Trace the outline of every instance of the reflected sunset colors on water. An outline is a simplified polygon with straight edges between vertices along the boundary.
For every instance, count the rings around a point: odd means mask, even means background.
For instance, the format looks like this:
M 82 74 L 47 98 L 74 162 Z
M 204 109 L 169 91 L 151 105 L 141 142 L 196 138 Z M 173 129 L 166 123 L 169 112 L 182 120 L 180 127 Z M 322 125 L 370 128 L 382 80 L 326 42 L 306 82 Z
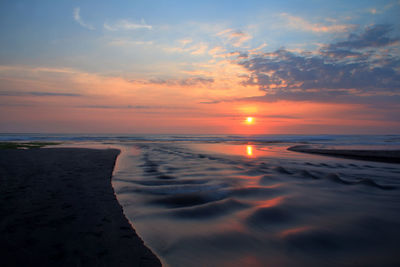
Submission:
M 294 143 L 272 142 L 190 142 L 177 142 L 136 142 L 125 149 L 118 161 L 113 180 L 113 184 L 118 199 L 122 205 L 125 213 L 145 241 L 161 259 L 165 266 L 282 266 L 322 266 L 326 260 L 325 256 L 332 251 L 341 252 L 340 257 L 334 261 L 334 266 L 355 257 L 367 263 L 378 259 L 365 256 L 362 251 L 374 247 L 377 257 L 388 257 L 397 246 L 377 247 L 373 244 L 382 238 L 375 235 L 375 228 L 369 228 L 370 224 L 379 225 L 386 242 L 394 245 L 400 236 L 395 233 L 398 223 L 397 207 L 398 191 L 386 189 L 398 186 L 396 170 L 386 164 L 303 154 L 286 150 Z M 349 202 L 359 213 L 348 216 Z M 381 208 L 374 210 L 374 214 L 370 215 L 370 207 L 379 204 Z M 358 249 L 360 239 L 365 240 L 362 250 Z M 334 172 L 339 168 L 341 173 Z M 364 231 L 353 231 L 360 228 Z

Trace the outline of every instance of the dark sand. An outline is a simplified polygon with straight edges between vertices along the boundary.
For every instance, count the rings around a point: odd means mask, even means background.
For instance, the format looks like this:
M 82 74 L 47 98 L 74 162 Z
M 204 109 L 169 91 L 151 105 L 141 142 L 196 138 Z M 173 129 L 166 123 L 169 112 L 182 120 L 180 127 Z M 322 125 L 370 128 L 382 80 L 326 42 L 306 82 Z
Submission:
M 115 197 L 111 182 L 111 177 L 118 150 L 102 150 L 57 148 L 58 149 L 0 150 L 0 248 L 1 266 L 161 266 L 160 261 L 143 243 L 132 228 Z
M 381 162 L 394 163 L 400 163 L 400 150 L 356 150 L 334 149 L 326 149 L 314 148 L 310 146 L 306 145 L 301 145 L 297 146 L 294 146 L 287 149 L 291 151 L 300 152 L 314 154 L 339 157 L 353 159 Z

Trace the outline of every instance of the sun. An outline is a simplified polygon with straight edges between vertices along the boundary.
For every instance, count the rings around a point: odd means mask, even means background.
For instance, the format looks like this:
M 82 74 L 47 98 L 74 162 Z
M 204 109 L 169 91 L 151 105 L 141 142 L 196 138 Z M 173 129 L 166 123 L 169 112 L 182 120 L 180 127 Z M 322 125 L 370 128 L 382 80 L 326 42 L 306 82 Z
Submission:
M 254 118 L 252 117 L 247 117 L 246 120 L 247 125 L 248 124 L 252 124 L 254 122 Z

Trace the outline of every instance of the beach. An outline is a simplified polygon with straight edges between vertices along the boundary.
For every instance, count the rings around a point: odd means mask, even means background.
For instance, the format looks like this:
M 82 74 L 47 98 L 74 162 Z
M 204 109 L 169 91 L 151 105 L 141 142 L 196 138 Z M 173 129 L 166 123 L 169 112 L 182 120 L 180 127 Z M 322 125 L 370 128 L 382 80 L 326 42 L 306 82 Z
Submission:
M 122 208 L 116 199 L 111 183 L 111 178 L 115 161 L 120 151 L 113 149 L 102 150 L 86 149 L 56 148 L 44 148 L 24 150 L 10 149 L 0 150 L 0 248 L 1 266 L 161 266 L 160 262 L 154 254 L 144 244 L 124 215 Z
M 244 136 L 117 136 L 113 135 L 93 136 L 39 136 L 21 135 L 12 137 L 16 140 L 59 142 L 58 148 L 47 148 L 23 150 L 0 150 L 1 203 L 0 212 L 1 255 L 7 266 L 55 266 L 163 266 L 167 267 L 204 266 L 399 266 L 400 262 L 397 256 L 400 233 L 400 217 L 398 211 L 400 200 L 400 165 L 396 162 L 400 145 L 398 136 Z M 305 153 L 299 149 L 318 149 L 313 153 Z

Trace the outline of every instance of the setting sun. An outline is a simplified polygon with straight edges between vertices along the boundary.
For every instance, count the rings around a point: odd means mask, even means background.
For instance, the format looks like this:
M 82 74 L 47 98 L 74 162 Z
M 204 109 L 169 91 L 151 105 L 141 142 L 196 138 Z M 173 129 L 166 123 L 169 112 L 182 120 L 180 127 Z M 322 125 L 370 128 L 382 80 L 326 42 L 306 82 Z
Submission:
M 254 122 L 254 118 L 252 117 L 248 117 L 247 116 L 246 121 L 248 124 L 252 124 Z

